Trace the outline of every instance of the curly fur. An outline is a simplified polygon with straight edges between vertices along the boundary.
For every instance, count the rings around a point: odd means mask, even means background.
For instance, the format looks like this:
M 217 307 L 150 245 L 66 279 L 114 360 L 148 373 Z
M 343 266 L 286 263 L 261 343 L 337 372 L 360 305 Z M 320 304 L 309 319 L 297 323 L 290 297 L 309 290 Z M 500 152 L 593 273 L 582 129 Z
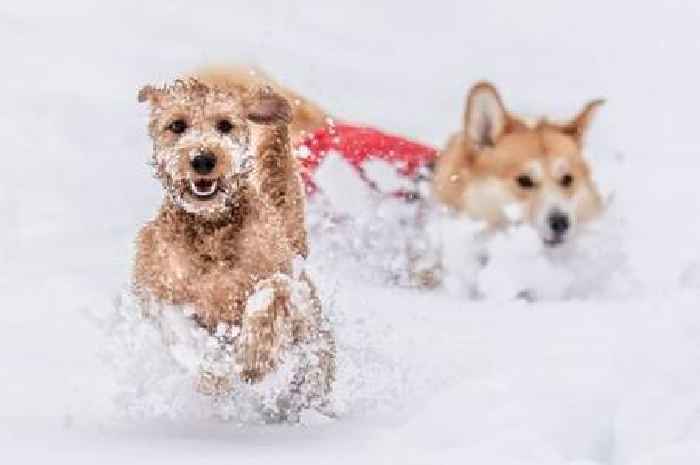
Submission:
M 308 251 L 304 219 L 304 197 L 295 159 L 291 153 L 289 135 L 290 108 L 285 99 L 269 88 L 256 89 L 222 85 L 214 86 L 196 79 L 186 79 L 161 88 L 146 86 L 139 94 L 139 100 L 151 103 L 150 134 L 154 143 L 153 164 L 166 194 L 159 212 L 138 234 L 133 286 L 139 296 L 176 305 L 191 305 L 199 323 L 213 331 L 221 323 L 238 326 L 242 329 L 236 347 L 240 376 L 247 381 L 257 381 L 275 369 L 287 348 L 322 335 L 326 349 L 321 353 L 325 391 L 329 390 L 334 374 L 333 337 L 329 331 L 321 329 L 324 319 L 312 283 L 305 274 L 293 277 L 293 261 L 296 256 L 306 256 Z M 205 176 L 192 170 L 192 154 L 205 149 L 216 156 L 216 168 Z M 205 181 L 216 188 L 212 198 L 199 199 L 190 186 L 199 181 Z M 249 301 L 252 295 L 266 288 L 273 298 L 251 313 Z M 300 283 L 307 288 L 311 311 L 292 298 L 293 290 Z M 173 118 L 186 121 L 187 131 L 177 135 L 170 129 Z M 225 134 L 216 129 L 222 117 L 233 124 Z

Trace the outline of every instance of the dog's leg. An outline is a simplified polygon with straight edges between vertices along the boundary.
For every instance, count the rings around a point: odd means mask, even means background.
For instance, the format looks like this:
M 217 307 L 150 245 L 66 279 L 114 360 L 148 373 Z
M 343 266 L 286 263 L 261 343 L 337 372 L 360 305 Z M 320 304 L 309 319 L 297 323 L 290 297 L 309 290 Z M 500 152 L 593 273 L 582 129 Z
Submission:
M 332 416 L 333 408 L 329 398 L 335 376 L 335 341 L 329 322 L 323 318 L 320 302 L 308 277 L 303 273 L 295 279 L 280 275 L 265 281 L 258 286 L 246 309 L 237 348 L 238 369 L 243 380 L 249 382 L 259 381 L 283 363 L 289 363 L 288 367 L 291 371 L 283 371 L 289 389 L 282 391 L 270 413 L 271 418 L 294 419 L 302 409 L 313 408 L 327 416 Z
M 181 249 L 164 237 L 160 230 L 161 224 L 154 222 L 145 226 L 139 233 L 133 272 L 135 293 L 145 302 L 150 297 L 174 304 L 182 304 L 188 302 L 192 297 L 186 277 L 191 273 Z
M 207 282 L 202 284 L 199 288 L 199 294 L 194 306 L 196 312 L 194 316 L 198 324 L 209 332 L 210 336 L 200 368 L 200 376 L 197 387 L 201 393 L 211 395 L 220 395 L 228 393 L 233 389 L 235 384 L 234 380 L 239 374 L 237 370 L 236 341 L 240 333 L 241 314 L 245 308 L 247 293 L 239 288 L 230 289 L 230 282 L 243 283 L 250 278 L 247 272 L 240 270 L 228 270 L 216 276 L 209 276 Z
M 329 398 L 335 378 L 335 338 L 329 321 L 323 314 L 320 300 L 316 292 L 315 286 L 306 273 L 302 272 L 293 289 L 291 300 L 293 309 L 292 318 L 294 329 L 295 344 L 304 346 L 304 361 L 296 372 L 292 390 L 297 408 L 313 407 L 325 416 L 332 417 L 334 408 Z
M 199 376 L 196 382 L 196 387 L 199 392 L 206 395 L 218 396 L 230 393 L 234 388 L 234 379 L 238 374 L 236 370 L 235 340 L 239 332 L 239 328 L 232 324 L 220 323 L 214 331 L 208 329 L 210 336 L 205 347 L 205 351 L 199 365 Z
M 287 278 L 281 276 L 266 280 L 258 284 L 255 291 L 248 301 L 242 318 L 241 331 L 237 339 L 236 357 L 241 379 L 248 382 L 255 382 L 259 381 L 279 364 L 283 348 L 292 342 L 293 336 L 293 331 L 290 319 L 290 292 Z
M 329 392 L 335 375 L 335 345 L 334 338 L 329 326 L 322 316 L 320 303 L 308 278 L 303 273 L 297 281 L 282 274 L 264 281 L 256 287 L 256 291 L 250 299 L 242 319 L 241 332 L 237 341 L 237 359 L 241 376 L 245 380 L 251 382 L 258 381 L 279 365 L 291 348 L 307 345 L 312 353 L 311 358 L 318 367 L 311 371 L 316 374 L 304 373 L 302 378 L 314 377 L 319 379 L 297 379 L 294 383 L 307 384 L 312 383 L 318 385 L 318 395 L 324 395 Z

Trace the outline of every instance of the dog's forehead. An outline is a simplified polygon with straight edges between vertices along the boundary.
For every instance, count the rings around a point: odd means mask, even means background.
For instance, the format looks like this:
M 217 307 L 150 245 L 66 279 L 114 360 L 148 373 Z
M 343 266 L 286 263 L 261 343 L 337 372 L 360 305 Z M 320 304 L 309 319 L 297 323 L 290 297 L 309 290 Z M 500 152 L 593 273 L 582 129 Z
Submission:
M 555 156 L 549 157 L 548 162 L 548 171 L 553 175 L 558 177 L 570 171 L 572 167 L 572 164 L 567 156 L 561 155 L 559 156 Z
M 542 178 L 545 174 L 545 166 L 542 160 L 536 159 L 532 159 L 523 163 L 520 171 L 527 173 L 536 178 Z
M 504 135 L 494 147 L 485 150 L 477 159 L 477 167 L 482 171 L 504 175 L 511 175 L 517 173 L 529 173 L 536 177 L 551 175 L 555 176 L 568 170 L 577 170 L 585 164 L 579 147 L 573 139 L 554 128 L 541 125 L 533 128 L 526 128 Z
M 181 112 L 193 112 L 206 114 L 223 112 L 241 114 L 243 113 L 243 97 L 240 93 L 207 86 L 203 84 L 190 85 L 175 83 L 177 84 L 165 88 L 161 97 L 153 108 L 153 114 L 156 116 L 169 113 L 174 110 Z
M 572 137 L 563 133 L 557 129 L 545 127 L 539 130 L 543 151 L 545 155 L 558 157 L 559 156 L 574 157 L 580 155 L 580 147 Z
M 545 147 L 546 159 L 549 171 L 553 176 L 558 177 L 571 172 L 576 172 L 580 174 L 588 174 L 589 170 L 588 164 L 584 157 L 580 146 L 570 137 L 555 129 L 544 131 L 543 139 Z
M 477 158 L 477 167 L 482 169 L 487 172 L 505 175 L 509 175 L 517 171 L 526 171 L 531 168 L 534 160 L 538 162 L 542 159 L 543 152 L 541 141 L 535 131 L 526 130 L 507 134 L 501 138 L 494 147 L 486 149 Z
M 215 115 L 224 113 L 232 115 L 242 119 L 244 114 L 244 106 L 242 96 L 232 93 L 212 92 L 205 97 L 203 104 L 203 111 L 205 115 Z

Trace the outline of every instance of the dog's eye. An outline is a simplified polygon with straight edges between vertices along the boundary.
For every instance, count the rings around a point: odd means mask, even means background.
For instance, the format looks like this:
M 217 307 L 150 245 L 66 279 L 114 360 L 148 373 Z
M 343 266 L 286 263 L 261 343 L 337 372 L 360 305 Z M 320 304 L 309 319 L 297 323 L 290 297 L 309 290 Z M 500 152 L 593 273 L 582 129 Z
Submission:
M 179 119 L 172 121 L 166 128 L 175 134 L 180 134 L 184 133 L 187 128 L 187 123 L 182 119 Z
M 216 123 L 216 127 L 219 132 L 224 134 L 228 133 L 233 129 L 233 125 L 230 121 L 225 119 L 221 119 Z
M 573 176 L 570 174 L 566 174 L 561 178 L 560 182 L 563 187 L 568 187 L 572 185 L 574 180 Z
M 526 189 L 531 189 L 535 187 L 535 183 L 533 179 L 528 175 L 518 175 L 520 176 L 516 177 L 516 181 L 521 188 Z

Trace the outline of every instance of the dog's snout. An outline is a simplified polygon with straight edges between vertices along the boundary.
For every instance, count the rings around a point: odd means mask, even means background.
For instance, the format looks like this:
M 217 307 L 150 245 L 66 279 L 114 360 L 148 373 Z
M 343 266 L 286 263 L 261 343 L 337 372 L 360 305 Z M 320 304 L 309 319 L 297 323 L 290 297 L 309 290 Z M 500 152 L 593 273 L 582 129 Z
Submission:
M 550 228 L 554 233 L 558 235 L 562 235 L 566 233 L 570 227 L 570 220 L 568 215 L 564 213 L 560 212 L 554 212 L 549 215 L 548 219 L 548 223 Z
M 216 156 L 212 152 L 208 151 L 202 151 L 196 156 L 191 160 L 191 165 L 194 170 L 197 174 L 204 175 L 210 174 L 214 169 L 216 165 Z

